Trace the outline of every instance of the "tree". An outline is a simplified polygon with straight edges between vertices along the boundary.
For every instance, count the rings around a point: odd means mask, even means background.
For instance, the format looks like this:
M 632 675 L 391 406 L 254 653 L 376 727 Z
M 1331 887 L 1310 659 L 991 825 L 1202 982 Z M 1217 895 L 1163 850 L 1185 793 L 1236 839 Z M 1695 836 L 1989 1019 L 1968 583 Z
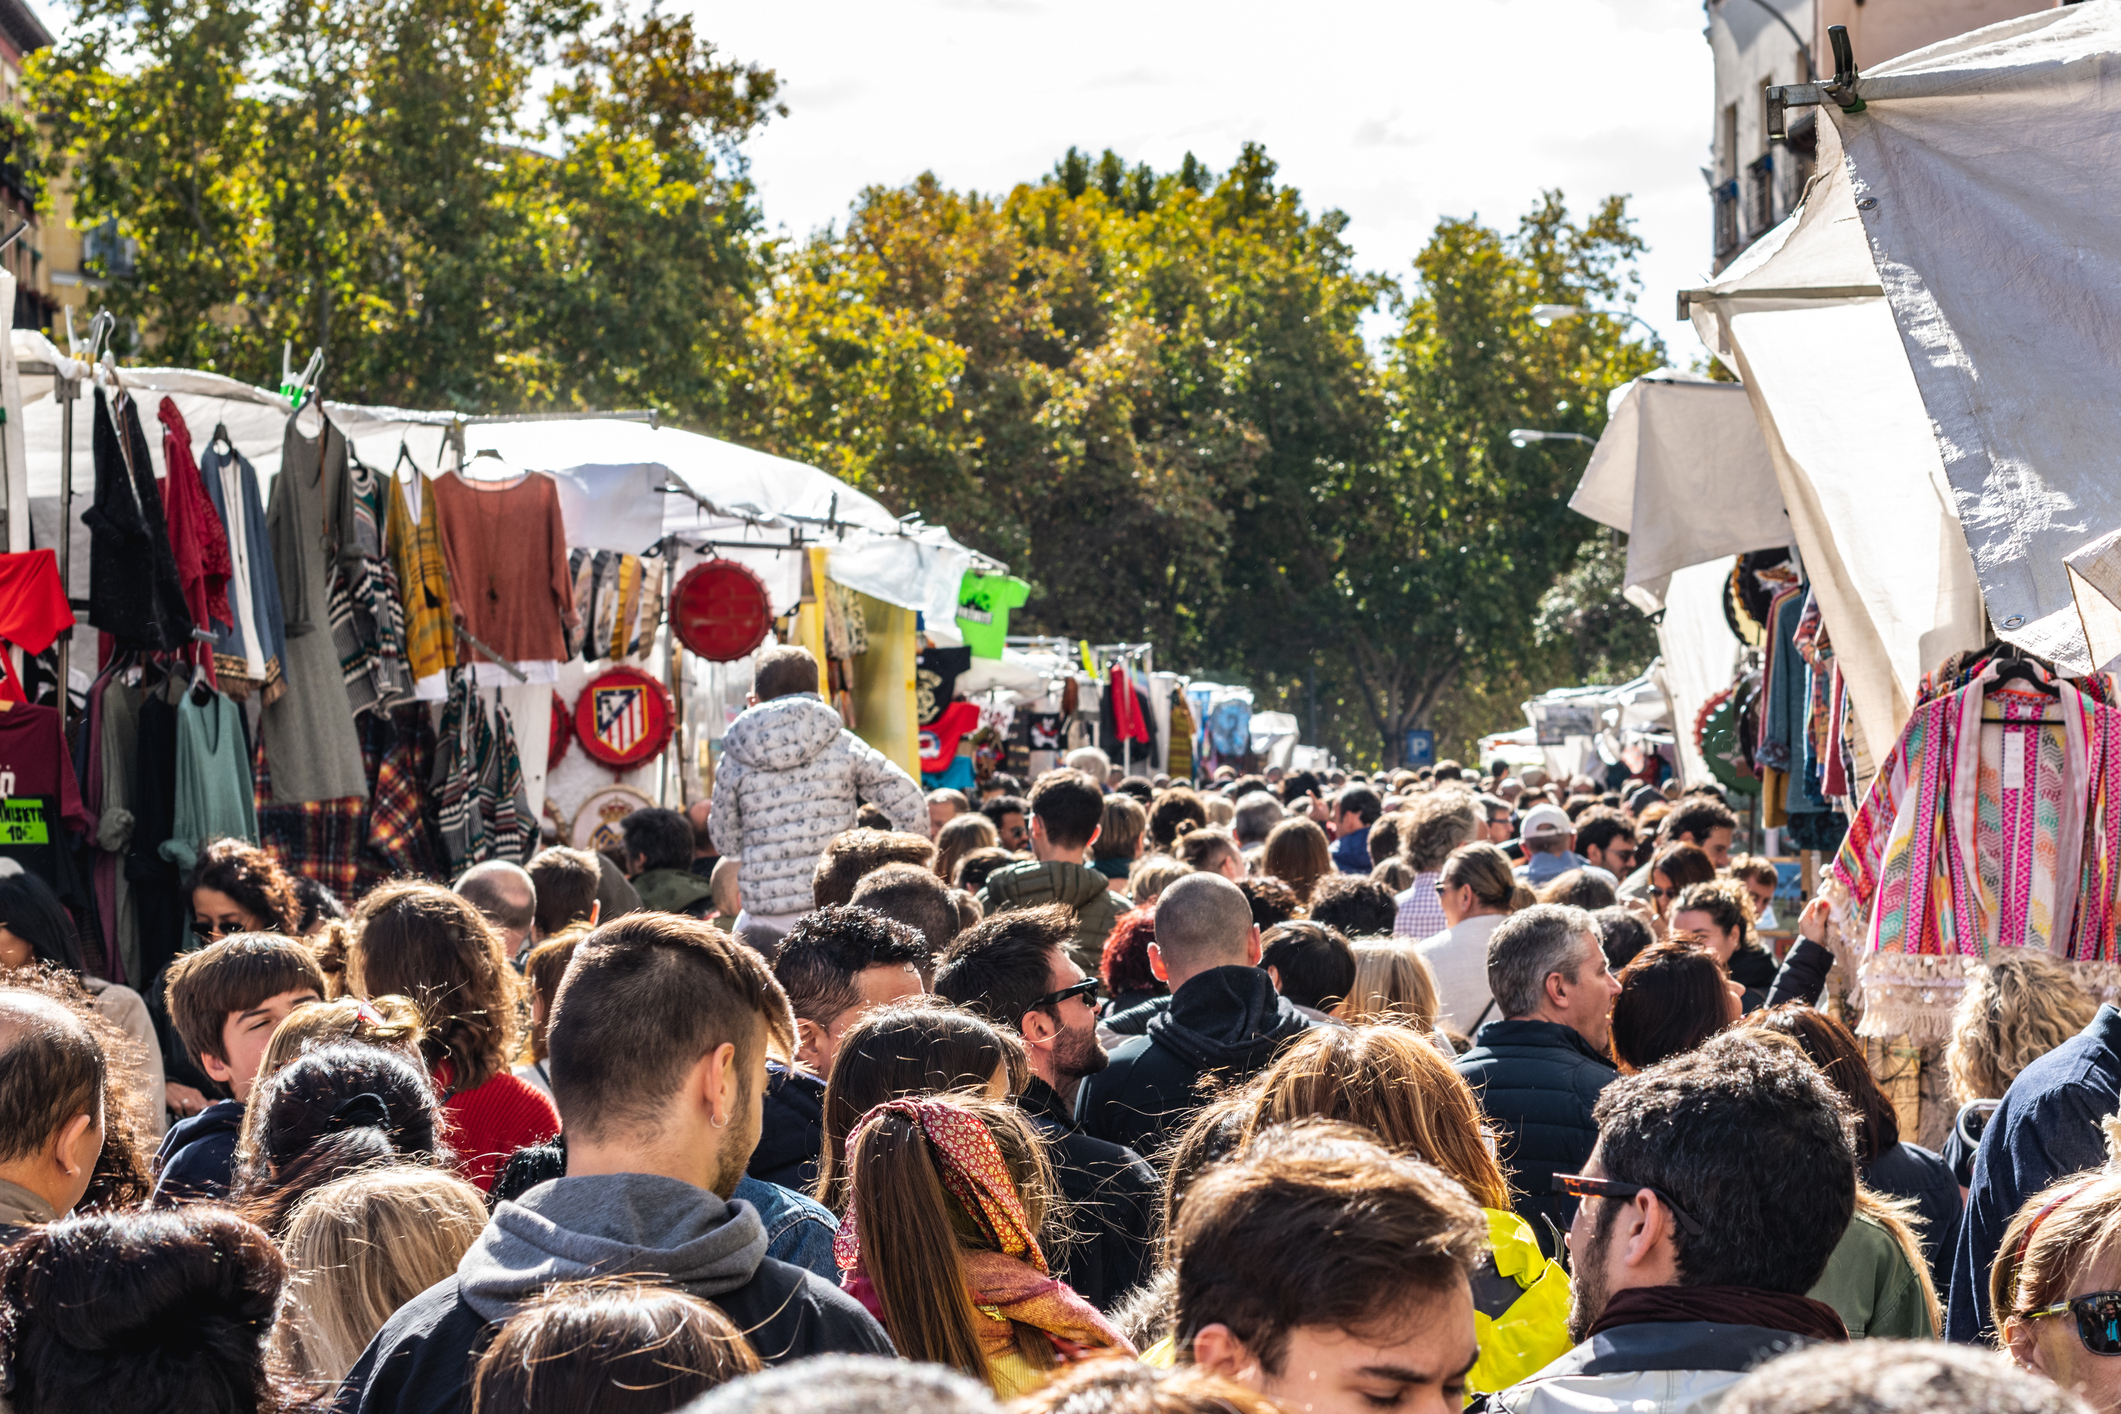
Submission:
M 1621 321 L 1591 317 L 1541 330 L 1529 316 L 1536 303 L 1592 304 L 1632 298 L 1630 260 L 1641 248 L 1618 197 L 1607 200 L 1581 226 L 1571 223 L 1559 192 L 1549 193 L 1508 238 L 1473 221 L 1445 220 L 1416 263 L 1417 285 L 1397 306 L 1402 326 L 1389 345 L 1382 375 L 1385 409 L 1373 456 L 1349 462 L 1319 496 L 1328 520 L 1309 547 L 1306 574 L 1316 585 L 1291 611 L 1330 628 L 1389 764 L 1397 761 L 1405 730 L 1429 724 L 1448 693 L 1463 683 L 1515 677 L 1535 659 L 1537 606 L 1595 529 L 1565 506 L 1583 466 L 1580 443 L 1546 441 L 1515 449 L 1507 437 L 1516 426 L 1597 434 L 1606 390 L 1661 364 L 1661 348 L 1623 341 Z
M 722 61 L 685 20 L 618 20 L 592 40 L 593 0 L 85 0 L 68 44 L 31 61 L 28 90 L 70 175 L 83 225 L 110 218 L 138 244 L 133 274 L 109 285 L 109 303 L 131 321 L 141 351 L 164 361 L 268 378 L 283 340 L 324 347 L 331 390 L 351 400 L 492 409 L 635 398 L 696 416 L 711 407 L 767 255 L 738 145 L 776 110 L 772 73 Z M 556 61 L 562 74 L 548 110 L 524 111 L 535 73 Z

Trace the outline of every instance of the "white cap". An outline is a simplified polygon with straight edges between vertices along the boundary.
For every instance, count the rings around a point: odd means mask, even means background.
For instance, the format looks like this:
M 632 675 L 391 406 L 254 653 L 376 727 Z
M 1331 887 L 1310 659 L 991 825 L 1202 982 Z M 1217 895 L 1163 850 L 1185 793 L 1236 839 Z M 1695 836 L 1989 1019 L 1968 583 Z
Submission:
M 1528 841 L 1539 838 L 1573 835 L 1574 824 L 1562 809 L 1550 804 L 1540 804 L 1525 815 L 1520 828 L 1520 838 Z

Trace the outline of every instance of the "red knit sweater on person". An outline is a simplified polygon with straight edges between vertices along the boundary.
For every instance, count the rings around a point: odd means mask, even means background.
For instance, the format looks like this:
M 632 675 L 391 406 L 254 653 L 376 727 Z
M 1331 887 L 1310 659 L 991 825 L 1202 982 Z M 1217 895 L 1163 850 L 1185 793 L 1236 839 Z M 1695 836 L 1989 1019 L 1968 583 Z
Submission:
M 455 1173 L 484 1192 L 489 1191 L 500 1168 L 517 1149 L 542 1144 L 560 1132 L 560 1122 L 554 1106 L 542 1093 L 504 1069 L 469 1091 L 449 1094 L 450 1063 L 445 1061 L 436 1069 L 435 1084 L 447 1096 L 443 1106 L 448 1129 L 447 1138 L 455 1157 Z

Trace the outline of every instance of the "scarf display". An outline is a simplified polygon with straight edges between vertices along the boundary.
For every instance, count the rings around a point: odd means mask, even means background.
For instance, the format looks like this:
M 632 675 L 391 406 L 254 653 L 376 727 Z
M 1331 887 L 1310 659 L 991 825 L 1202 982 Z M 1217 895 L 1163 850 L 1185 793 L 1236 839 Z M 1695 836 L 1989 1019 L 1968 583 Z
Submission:
M 1587 1336 L 1591 1337 L 1620 1326 L 1657 1323 L 1702 1322 L 1727 1325 L 1745 1325 L 1786 1332 L 1823 1342 L 1847 1342 L 1847 1329 L 1833 1306 L 1805 1296 L 1734 1286 L 1667 1286 L 1627 1289 L 1613 1295 Z
M 898 1118 L 915 1126 L 923 1136 L 944 1189 L 994 1250 L 959 1253 L 983 1351 L 991 1360 L 1015 1350 L 1014 1322 L 1046 1332 L 1063 1361 L 1110 1349 L 1134 1356 L 1136 1350 L 1096 1309 L 1051 1273 L 993 1136 L 978 1116 L 946 1101 L 932 1098 L 904 1098 L 876 1106 L 855 1125 L 846 1142 L 850 1154 L 863 1131 L 884 1117 Z M 834 1256 L 843 1273 L 843 1287 L 882 1321 L 881 1304 L 863 1266 L 856 1209 L 851 1203 L 834 1239 Z
M 1832 892 L 1844 936 L 1856 941 L 1864 1010 L 1860 1031 L 1868 1035 L 1908 1034 L 1918 1041 L 1944 1040 L 1968 969 L 2004 949 L 2037 948 L 2075 965 L 2080 980 L 2098 995 L 2110 992 L 2116 979 L 2116 870 L 2121 867 L 2121 812 L 2110 797 L 2110 782 L 2121 782 L 2121 713 L 2073 685 L 2041 676 L 2059 697 L 1994 686 L 1998 665 L 1990 663 L 1962 685 L 1944 690 L 1917 707 L 1856 813 L 1832 870 Z M 1995 707 L 2005 721 L 1983 724 L 1983 706 Z

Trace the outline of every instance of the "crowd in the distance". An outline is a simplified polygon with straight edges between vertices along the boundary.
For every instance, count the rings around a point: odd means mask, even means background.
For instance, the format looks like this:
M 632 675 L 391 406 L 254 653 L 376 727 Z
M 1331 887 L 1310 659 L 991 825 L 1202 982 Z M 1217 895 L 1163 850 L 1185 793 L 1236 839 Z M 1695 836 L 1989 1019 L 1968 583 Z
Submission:
M 34 877 L 0 877 L 0 1288 L 0 1400 L 14 1413 L 402 1414 L 897 1414 L 1346 1414 L 1374 1410 L 1845 1412 L 2121 1410 L 2121 1166 L 2108 1167 L 2105 1127 L 2121 1103 L 2121 1020 L 2043 958 L 1998 961 L 1961 1002 L 1947 1063 L 1960 1114 L 1942 1154 L 1914 1144 L 1881 1047 L 1854 1037 L 1829 992 L 1837 951 L 1823 901 L 1776 918 L 1776 866 L 1732 853 L 1737 820 L 1717 792 L 1438 767 L 1367 776 L 1227 772 L 1203 786 L 1121 775 L 1093 748 L 1034 780 L 928 793 L 847 731 L 824 731 L 808 653 L 768 649 L 705 808 L 638 811 L 608 854 L 556 847 L 443 884 L 394 881 L 344 905 L 240 841 L 208 846 L 190 883 L 193 943 L 147 999 L 86 975 L 71 917 Z

